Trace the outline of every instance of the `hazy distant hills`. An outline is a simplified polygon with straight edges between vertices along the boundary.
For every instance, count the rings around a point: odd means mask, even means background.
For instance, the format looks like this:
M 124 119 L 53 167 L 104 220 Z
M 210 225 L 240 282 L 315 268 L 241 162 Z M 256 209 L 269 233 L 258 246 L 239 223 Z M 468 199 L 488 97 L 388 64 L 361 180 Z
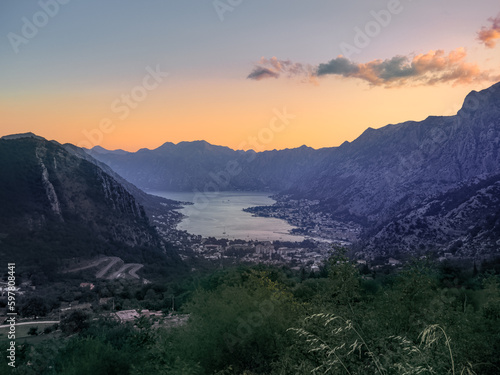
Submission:
M 295 149 L 276 151 L 269 151 L 257 153 L 253 151 L 236 151 L 226 147 L 212 145 L 204 141 L 182 142 L 176 145 L 169 142 L 154 150 L 142 149 L 134 153 L 125 153 L 105 150 L 96 147 L 88 151 L 90 155 L 108 165 L 120 175 L 140 188 L 176 191 L 187 191 L 213 189 L 214 183 L 218 190 L 279 191 L 293 187 L 307 169 L 315 168 L 325 153 L 320 150 L 304 147 Z
M 177 262 L 177 255 L 167 249 L 154 228 L 150 226 L 148 218 L 143 207 L 125 187 L 94 163 L 77 156 L 61 145 L 30 134 L 0 138 L 0 258 L 9 261 L 18 261 L 24 266 L 50 264 L 56 266 L 61 259 L 73 257 L 88 257 L 100 254 L 114 255 L 137 261 L 149 258 Z

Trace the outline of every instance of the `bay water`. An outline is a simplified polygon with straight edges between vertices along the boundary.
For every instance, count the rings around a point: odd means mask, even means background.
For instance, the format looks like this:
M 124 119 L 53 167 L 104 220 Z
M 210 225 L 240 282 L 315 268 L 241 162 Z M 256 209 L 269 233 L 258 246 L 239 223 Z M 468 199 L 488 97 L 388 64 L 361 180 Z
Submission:
M 204 195 L 200 205 L 199 192 L 198 197 L 192 192 L 147 191 L 151 194 L 178 201 L 197 203 L 190 205 L 184 205 L 179 211 L 186 217 L 178 224 L 177 229 L 185 230 L 189 233 L 208 237 L 249 240 L 270 241 L 278 240 L 287 241 L 302 241 L 304 236 L 289 235 L 289 229 L 295 228 L 285 221 L 278 218 L 256 217 L 242 209 L 254 206 L 272 205 L 275 201 L 269 197 L 270 192 L 220 192 L 209 195 Z

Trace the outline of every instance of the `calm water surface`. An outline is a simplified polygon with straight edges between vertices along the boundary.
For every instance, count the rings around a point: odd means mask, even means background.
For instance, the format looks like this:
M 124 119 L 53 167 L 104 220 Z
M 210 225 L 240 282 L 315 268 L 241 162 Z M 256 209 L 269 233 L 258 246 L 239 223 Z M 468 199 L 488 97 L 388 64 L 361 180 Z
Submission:
M 184 206 L 178 211 L 187 216 L 178 224 L 177 229 L 184 230 L 190 233 L 207 237 L 251 240 L 265 240 L 302 241 L 304 237 L 291 235 L 287 232 L 294 227 L 282 220 L 273 218 L 255 217 L 248 213 L 241 210 L 245 208 L 263 205 L 272 205 L 275 201 L 268 197 L 270 193 L 262 192 L 221 192 L 208 197 L 195 194 L 191 192 L 148 191 L 150 194 L 185 202 L 192 202 L 197 204 Z

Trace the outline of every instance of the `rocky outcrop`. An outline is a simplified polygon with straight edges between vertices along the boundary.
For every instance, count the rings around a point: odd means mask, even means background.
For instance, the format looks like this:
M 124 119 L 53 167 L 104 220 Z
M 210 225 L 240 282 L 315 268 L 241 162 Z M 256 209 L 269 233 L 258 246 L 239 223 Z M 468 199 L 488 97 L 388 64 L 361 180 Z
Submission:
M 35 153 L 38 161 L 39 161 L 42 172 L 42 183 L 45 189 L 46 194 L 52 210 L 58 217 L 62 219 L 61 210 L 59 200 L 55 191 L 54 187 L 50 181 L 48 171 L 39 154 L 39 150 L 36 150 Z M 54 157 L 54 169 L 57 165 L 56 160 Z
M 95 165 L 107 175 L 109 176 L 134 197 L 137 203 L 144 208 L 149 218 L 160 215 L 176 217 L 176 215 L 180 221 L 181 215 L 175 210 L 181 207 L 180 203 L 175 201 L 152 195 L 146 193 L 119 175 L 106 164 L 94 158 L 83 149 L 71 144 L 65 144 L 61 146 L 71 154 L 87 161 Z M 96 145 L 96 150 L 106 153 L 106 152 L 115 153 L 114 151 L 108 151 L 97 146 Z M 116 153 L 123 155 L 128 153 L 124 151 L 120 150 Z

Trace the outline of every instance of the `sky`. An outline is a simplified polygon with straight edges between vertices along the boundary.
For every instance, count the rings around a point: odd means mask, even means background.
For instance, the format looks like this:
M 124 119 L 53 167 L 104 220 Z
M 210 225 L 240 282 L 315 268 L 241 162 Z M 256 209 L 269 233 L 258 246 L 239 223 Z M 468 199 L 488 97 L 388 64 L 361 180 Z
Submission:
M 366 129 L 412 120 L 419 121 L 430 115 L 454 115 L 469 91 L 483 89 L 500 80 L 500 3 L 496 0 L 340 0 L 187 0 L 179 1 L 157 0 L 43 0 L 37 1 L 1 0 L 0 5 L 0 135 L 32 132 L 47 138 L 84 147 L 99 145 L 106 148 L 133 151 L 143 148 L 155 148 L 166 142 L 202 140 L 236 149 L 270 150 L 308 146 L 315 148 L 336 146 L 355 139 Z

